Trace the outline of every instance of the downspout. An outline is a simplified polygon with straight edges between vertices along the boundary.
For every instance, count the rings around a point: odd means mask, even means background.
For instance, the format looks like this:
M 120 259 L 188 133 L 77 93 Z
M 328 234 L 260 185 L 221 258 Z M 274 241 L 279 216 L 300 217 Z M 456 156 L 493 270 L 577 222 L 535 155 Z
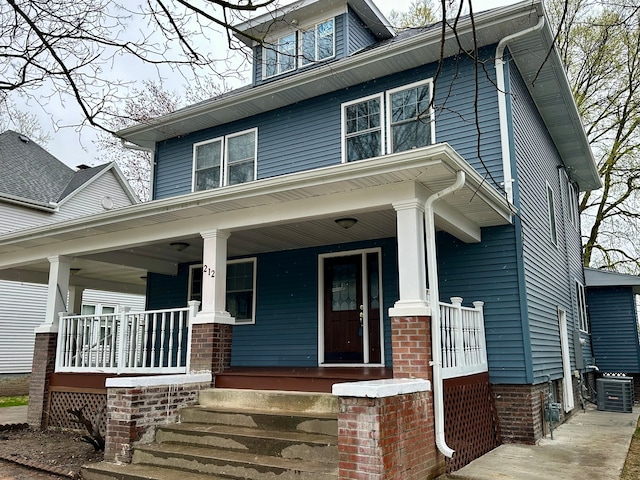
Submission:
M 441 356 L 441 342 L 438 276 L 434 217 L 433 204 L 438 200 L 461 189 L 465 185 L 466 176 L 463 171 L 458 171 L 456 181 L 450 186 L 430 196 L 425 203 L 425 224 L 426 252 L 428 271 L 429 299 L 431 306 L 431 339 L 434 401 L 435 433 L 436 446 L 441 453 L 450 459 L 456 453 L 446 444 L 444 428 L 444 413 L 443 386 Z
M 513 180 L 511 166 L 511 149 L 507 110 L 504 65 L 504 51 L 508 43 L 520 37 L 539 30 L 543 28 L 545 21 L 542 15 L 536 25 L 520 32 L 505 37 L 498 43 L 495 56 L 495 64 L 498 99 L 499 118 L 501 142 L 501 150 L 503 162 L 503 169 L 504 187 L 508 202 L 513 203 Z

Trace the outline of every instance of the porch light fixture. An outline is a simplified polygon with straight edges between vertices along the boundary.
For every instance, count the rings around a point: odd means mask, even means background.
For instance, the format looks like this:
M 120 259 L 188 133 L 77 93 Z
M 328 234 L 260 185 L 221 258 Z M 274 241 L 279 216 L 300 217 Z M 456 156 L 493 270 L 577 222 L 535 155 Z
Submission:
M 168 245 L 176 251 L 180 252 L 184 250 L 190 246 L 190 244 L 185 242 L 173 242 Z
M 341 227 L 345 229 L 348 229 L 354 226 L 358 221 L 356 218 L 346 217 L 344 218 L 340 218 L 335 220 L 336 224 Z

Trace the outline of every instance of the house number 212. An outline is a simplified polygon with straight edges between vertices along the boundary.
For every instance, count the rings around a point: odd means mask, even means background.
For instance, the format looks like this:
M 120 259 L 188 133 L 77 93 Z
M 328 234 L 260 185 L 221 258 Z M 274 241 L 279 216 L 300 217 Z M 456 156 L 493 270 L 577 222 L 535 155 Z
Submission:
M 203 275 L 210 276 L 208 277 L 214 278 L 215 276 L 215 270 L 210 267 L 206 265 L 204 265 L 203 268 Z

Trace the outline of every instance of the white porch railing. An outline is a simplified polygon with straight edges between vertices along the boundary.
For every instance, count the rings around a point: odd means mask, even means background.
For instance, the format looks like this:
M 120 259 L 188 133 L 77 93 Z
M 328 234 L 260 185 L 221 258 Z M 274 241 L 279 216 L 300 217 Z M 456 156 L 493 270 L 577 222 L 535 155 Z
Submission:
M 451 378 L 480 373 L 488 371 L 483 310 L 484 302 L 473 302 L 474 308 L 462 307 L 462 297 L 451 297 L 452 304 L 440 303 L 441 333 L 442 363 L 442 378 Z
M 116 314 L 60 316 L 56 360 L 56 372 L 154 373 L 186 373 L 187 361 L 189 317 L 189 308 L 137 312 L 124 312 Z

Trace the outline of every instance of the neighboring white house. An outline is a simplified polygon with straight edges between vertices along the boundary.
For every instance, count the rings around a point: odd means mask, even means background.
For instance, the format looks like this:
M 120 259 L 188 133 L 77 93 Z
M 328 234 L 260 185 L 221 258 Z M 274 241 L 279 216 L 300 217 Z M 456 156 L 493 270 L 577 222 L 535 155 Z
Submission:
M 81 166 L 74 170 L 67 166 L 30 139 L 13 131 L 6 131 L 0 135 L 0 235 L 17 230 L 50 223 L 57 223 L 84 215 L 96 213 L 131 205 L 140 202 L 116 165 L 112 163 L 91 167 Z M 47 296 L 47 271 L 40 274 L 18 272 L 11 281 L 0 280 L 0 390 L 9 377 L 30 373 L 33 359 L 34 329 L 44 321 Z M 69 304 L 75 304 L 82 314 L 102 314 L 118 312 L 125 307 L 143 311 L 145 303 L 144 289 L 139 289 L 125 293 L 110 291 L 107 279 L 102 285 L 88 282 L 73 293 L 79 298 Z M 82 269 L 77 269 L 71 274 L 82 277 Z

